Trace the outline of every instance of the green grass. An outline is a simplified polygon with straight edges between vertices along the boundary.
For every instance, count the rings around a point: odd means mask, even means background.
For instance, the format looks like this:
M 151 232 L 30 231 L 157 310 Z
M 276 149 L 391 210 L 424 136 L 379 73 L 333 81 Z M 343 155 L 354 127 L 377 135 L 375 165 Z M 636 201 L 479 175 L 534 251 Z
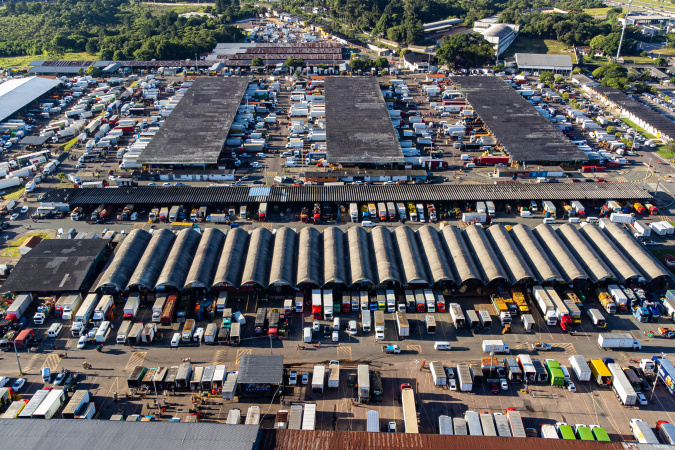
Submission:
M 70 151 L 73 146 L 77 143 L 78 139 L 77 137 L 67 142 L 63 147 L 63 151 L 66 152 Z
M 642 134 L 645 138 L 653 140 L 658 138 L 657 137 L 649 133 L 645 130 L 630 120 L 625 118 L 620 119 L 620 120 L 632 128 L 636 130 Z
M 5 200 L 6 199 L 12 199 L 17 200 L 23 195 L 24 191 L 24 187 L 19 187 L 14 190 L 3 196 Z
M 78 53 L 64 53 L 62 56 L 56 57 L 52 55 L 43 54 L 39 55 L 21 56 L 0 58 L 0 68 L 16 67 L 27 68 L 29 63 L 34 60 L 98 60 L 98 55 L 91 55 L 85 52 L 80 52 Z
M 655 54 L 672 56 L 673 55 L 675 55 L 675 48 L 663 48 L 654 50 L 653 51 Z
M 204 8 L 208 6 L 215 7 L 215 3 L 189 4 L 179 4 L 175 5 L 163 4 L 146 3 L 142 3 L 142 8 L 150 12 L 154 16 L 158 16 L 169 10 L 175 11 L 179 15 L 184 13 L 193 12 L 204 12 Z
M 671 151 L 665 146 L 657 146 L 656 148 L 656 152 L 663 157 L 669 159 L 675 158 L 675 152 Z
M 516 53 L 564 54 L 570 55 L 572 57 L 573 63 L 577 63 L 576 58 L 572 51 L 568 52 L 564 51 L 568 47 L 563 43 L 554 40 L 529 38 L 522 35 L 519 35 L 503 55 L 503 57 L 511 57 Z
M 606 18 L 608 11 L 614 8 L 610 7 L 606 7 L 604 8 L 587 8 L 583 10 L 585 13 L 590 15 L 594 17 L 599 17 Z M 625 12 L 625 8 L 621 8 L 624 10 Z
M 44 232 L 34 232 L 25 235 L 11 242 L 1 255 L 4 257 L 17 257 L 21 256 L 19 248 L 26 240 L 34 236 L 38 236 L 44 239 L 50 239 L 54 237 L 48 233 Z

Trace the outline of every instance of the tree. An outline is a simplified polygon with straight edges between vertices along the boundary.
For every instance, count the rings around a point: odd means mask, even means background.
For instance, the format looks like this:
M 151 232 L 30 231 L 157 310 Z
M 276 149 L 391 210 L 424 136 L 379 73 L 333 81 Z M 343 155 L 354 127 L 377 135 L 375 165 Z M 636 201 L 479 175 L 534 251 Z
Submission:
M 555 74 L 551 71 L 545 71 L 541 73 L 539 77 L 539 82 L 542 83 L 548 83 L 553 82 L 555 78 Z
M 97 67 L 92 65 L 87 68 L 85 72 L 86 75 L 96 78 L 101 76 L 101 71 L 102 70 Z
M 379 58 L 375 60 L 374 65 L 376 67 L 379 69 L 385 69 L 389 67 L 389 61 L 387 58 L 383 57 L 379 57 Z
M 568 101 L 570 97 L 569 93 L 568 92 L 564 92 L 562 95 L 563 100 Z
M 294 59 L 291 57 L 290 57 L 284 62 L 284 66 L 288 68 L 293 67 L 294 65 Z
M 665 66 L 667 65 L 667 61 L 666 58 L 662 57 L 658 57 L 654 62 L 655 66 Z
M 493 71 L 496 73 L 503 72 L 506 68 L 506 66 L 502 64 L 497 64 L 493 66 Z
M 617 139 L 621 139 L 622 133 L 620 132 L 616 132 L 615 134 L 615 138 Z
M 610 134 L 614 133 L 616 132 L 616 128 L 613 126 L 609 126 L 606 128 L 606 132 Z
M 263 62 L 262 58 L 258 57 L 256 57 L 252 59 L 251 64 L 252 67 L 262 67 L 264 63 Z
M 575 67 L 572 72 L 572 74 L 580 74 L 582 71 L 580 67 Z
M 112 49 L 107 48 L 101 50 L 100 55 L 101 60 L 109 60 L 113 59 L 113 55 L 114 53 Z
M 87 41 L 85 48 L 86 52 L 91 55 L 95 55 L 97 53 L 98 49 L 98 45 L 97 40 L 92 38 Z
M 565 80 L 564 81 L 564 77 L 560 76 L 557 76 L 555 79 L 555 83 L 558 84 L 563 84 Z
M 459 34 L 444 37 L 436 54 L 438 60 L 442 63 L 454 68 L 463 68 L 482 67 L 494 58 L 494 49 L 490 43 L 481 35 L 477 33 Z

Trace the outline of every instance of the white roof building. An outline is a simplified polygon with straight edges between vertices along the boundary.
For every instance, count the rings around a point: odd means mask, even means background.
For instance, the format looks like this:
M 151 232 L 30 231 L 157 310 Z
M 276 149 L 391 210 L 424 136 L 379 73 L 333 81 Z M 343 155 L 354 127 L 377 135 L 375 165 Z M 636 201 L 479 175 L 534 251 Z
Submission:
M 0 84 L 0 121 L 3 121 L 51 90 L 60 84 L 61 80 L 50 78 L 43 78 L 35 76 L 13 79 Z

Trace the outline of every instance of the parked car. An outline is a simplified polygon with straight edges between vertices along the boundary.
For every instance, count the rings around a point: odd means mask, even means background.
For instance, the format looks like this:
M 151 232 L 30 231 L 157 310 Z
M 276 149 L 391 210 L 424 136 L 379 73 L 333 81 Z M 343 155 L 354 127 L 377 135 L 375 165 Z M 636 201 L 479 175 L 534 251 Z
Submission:
M 15 392 L 18 392 L 24 385 L 26 381 L 26 379 L 24 378 L 19 378 L 13 383 L 12 388 Z
M 305 372 L 303 373 L 302 374 L 302 384 L 304 385 L 308 384 L 309 373 Z
M 641 405 L 648 405 L 648 401 L 646 397 L 643 393 L 639 392 L 636 393 L 638 401 L 640 404 Z
M 292 371 L 290 372 L 289 381 L 289 385 L 297 385 L 297 373 L 296 371 Z
M 20 211 L 20 213 L 24 214 L 28 212 L 29 208 L 28 206 L 23 206 Z
M 59 372 L 55 378 L 54 381 L 54 385 L 58 386 L 62 384 L 65 380 L 67 376 L 68 372 L 66 369 L 65 371 Z
M 546 343 L 540 342 L 536 342 L 532 344 L 532 348 L 533 350 L 542 351 L 549 351 L 552 349 L 551 345 Z

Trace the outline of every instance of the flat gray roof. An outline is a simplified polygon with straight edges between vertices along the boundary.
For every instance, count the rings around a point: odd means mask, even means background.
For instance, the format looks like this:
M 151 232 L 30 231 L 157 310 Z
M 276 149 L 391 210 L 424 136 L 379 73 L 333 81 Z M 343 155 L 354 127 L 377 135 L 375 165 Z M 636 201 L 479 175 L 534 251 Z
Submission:
M 61 80 L 50 78 L 43 78 L 35 76 L 13 79 L 0 84 L 0 121 L 3 121 L 18 111 L 60 84 Z
M 404 163 L 403 154 L 398 140 L 379 85 L 375 77 L 325 77 L 327 161 L 332 163 L 371 164 Z
M 144 164 L 182 165 L 191 164 L 216 164 L 223 148 L 239 106 L 248 85 L 248 79 L 241 77 L 198 77 L 193 83 L 166 121 L 139 157 L 138 162 Z
M 76 450 L 91 448 L 93 442 L 100 448 L 118 448 L 123 441 L 126 448 L 141 448 L 145 450 L 176 450 L 188 448 L 212 448 L 216 446 L 223 450 L 241 450 L 258 448 L 258 425 L 237 425 L 201 422 L 197 423 L 146 422 L 134 422 L 103 420 L 80 420 L 0 419 L 0 433 L 7 448 L 23 448 L 51 450 L 55 448 L 65 448 Z
M 515 161 L 580 161 L 588 159 L 586 154 L 577 147 L 550 122 L 534 109 L 532 105 L 503 80 L 497 77 L 483 77 L 462 76 L 450 78 L 452 82 L 472 106 L 485 125 L 496 137 L 504 148 Z
M 283 376 L 283 355 L 242 355 L 240 360 L 239 371 L 237 378 L 237 384 L 281 384 Z
M 515 53 L 515 59 L 519 68 L 541 68 L 553 70 L 557 69 L 560 70 L 567 70 L 571 71 L 573 67 L 572 61 L 570 55 L 555 55 L 545 54 L 523 53 Z

